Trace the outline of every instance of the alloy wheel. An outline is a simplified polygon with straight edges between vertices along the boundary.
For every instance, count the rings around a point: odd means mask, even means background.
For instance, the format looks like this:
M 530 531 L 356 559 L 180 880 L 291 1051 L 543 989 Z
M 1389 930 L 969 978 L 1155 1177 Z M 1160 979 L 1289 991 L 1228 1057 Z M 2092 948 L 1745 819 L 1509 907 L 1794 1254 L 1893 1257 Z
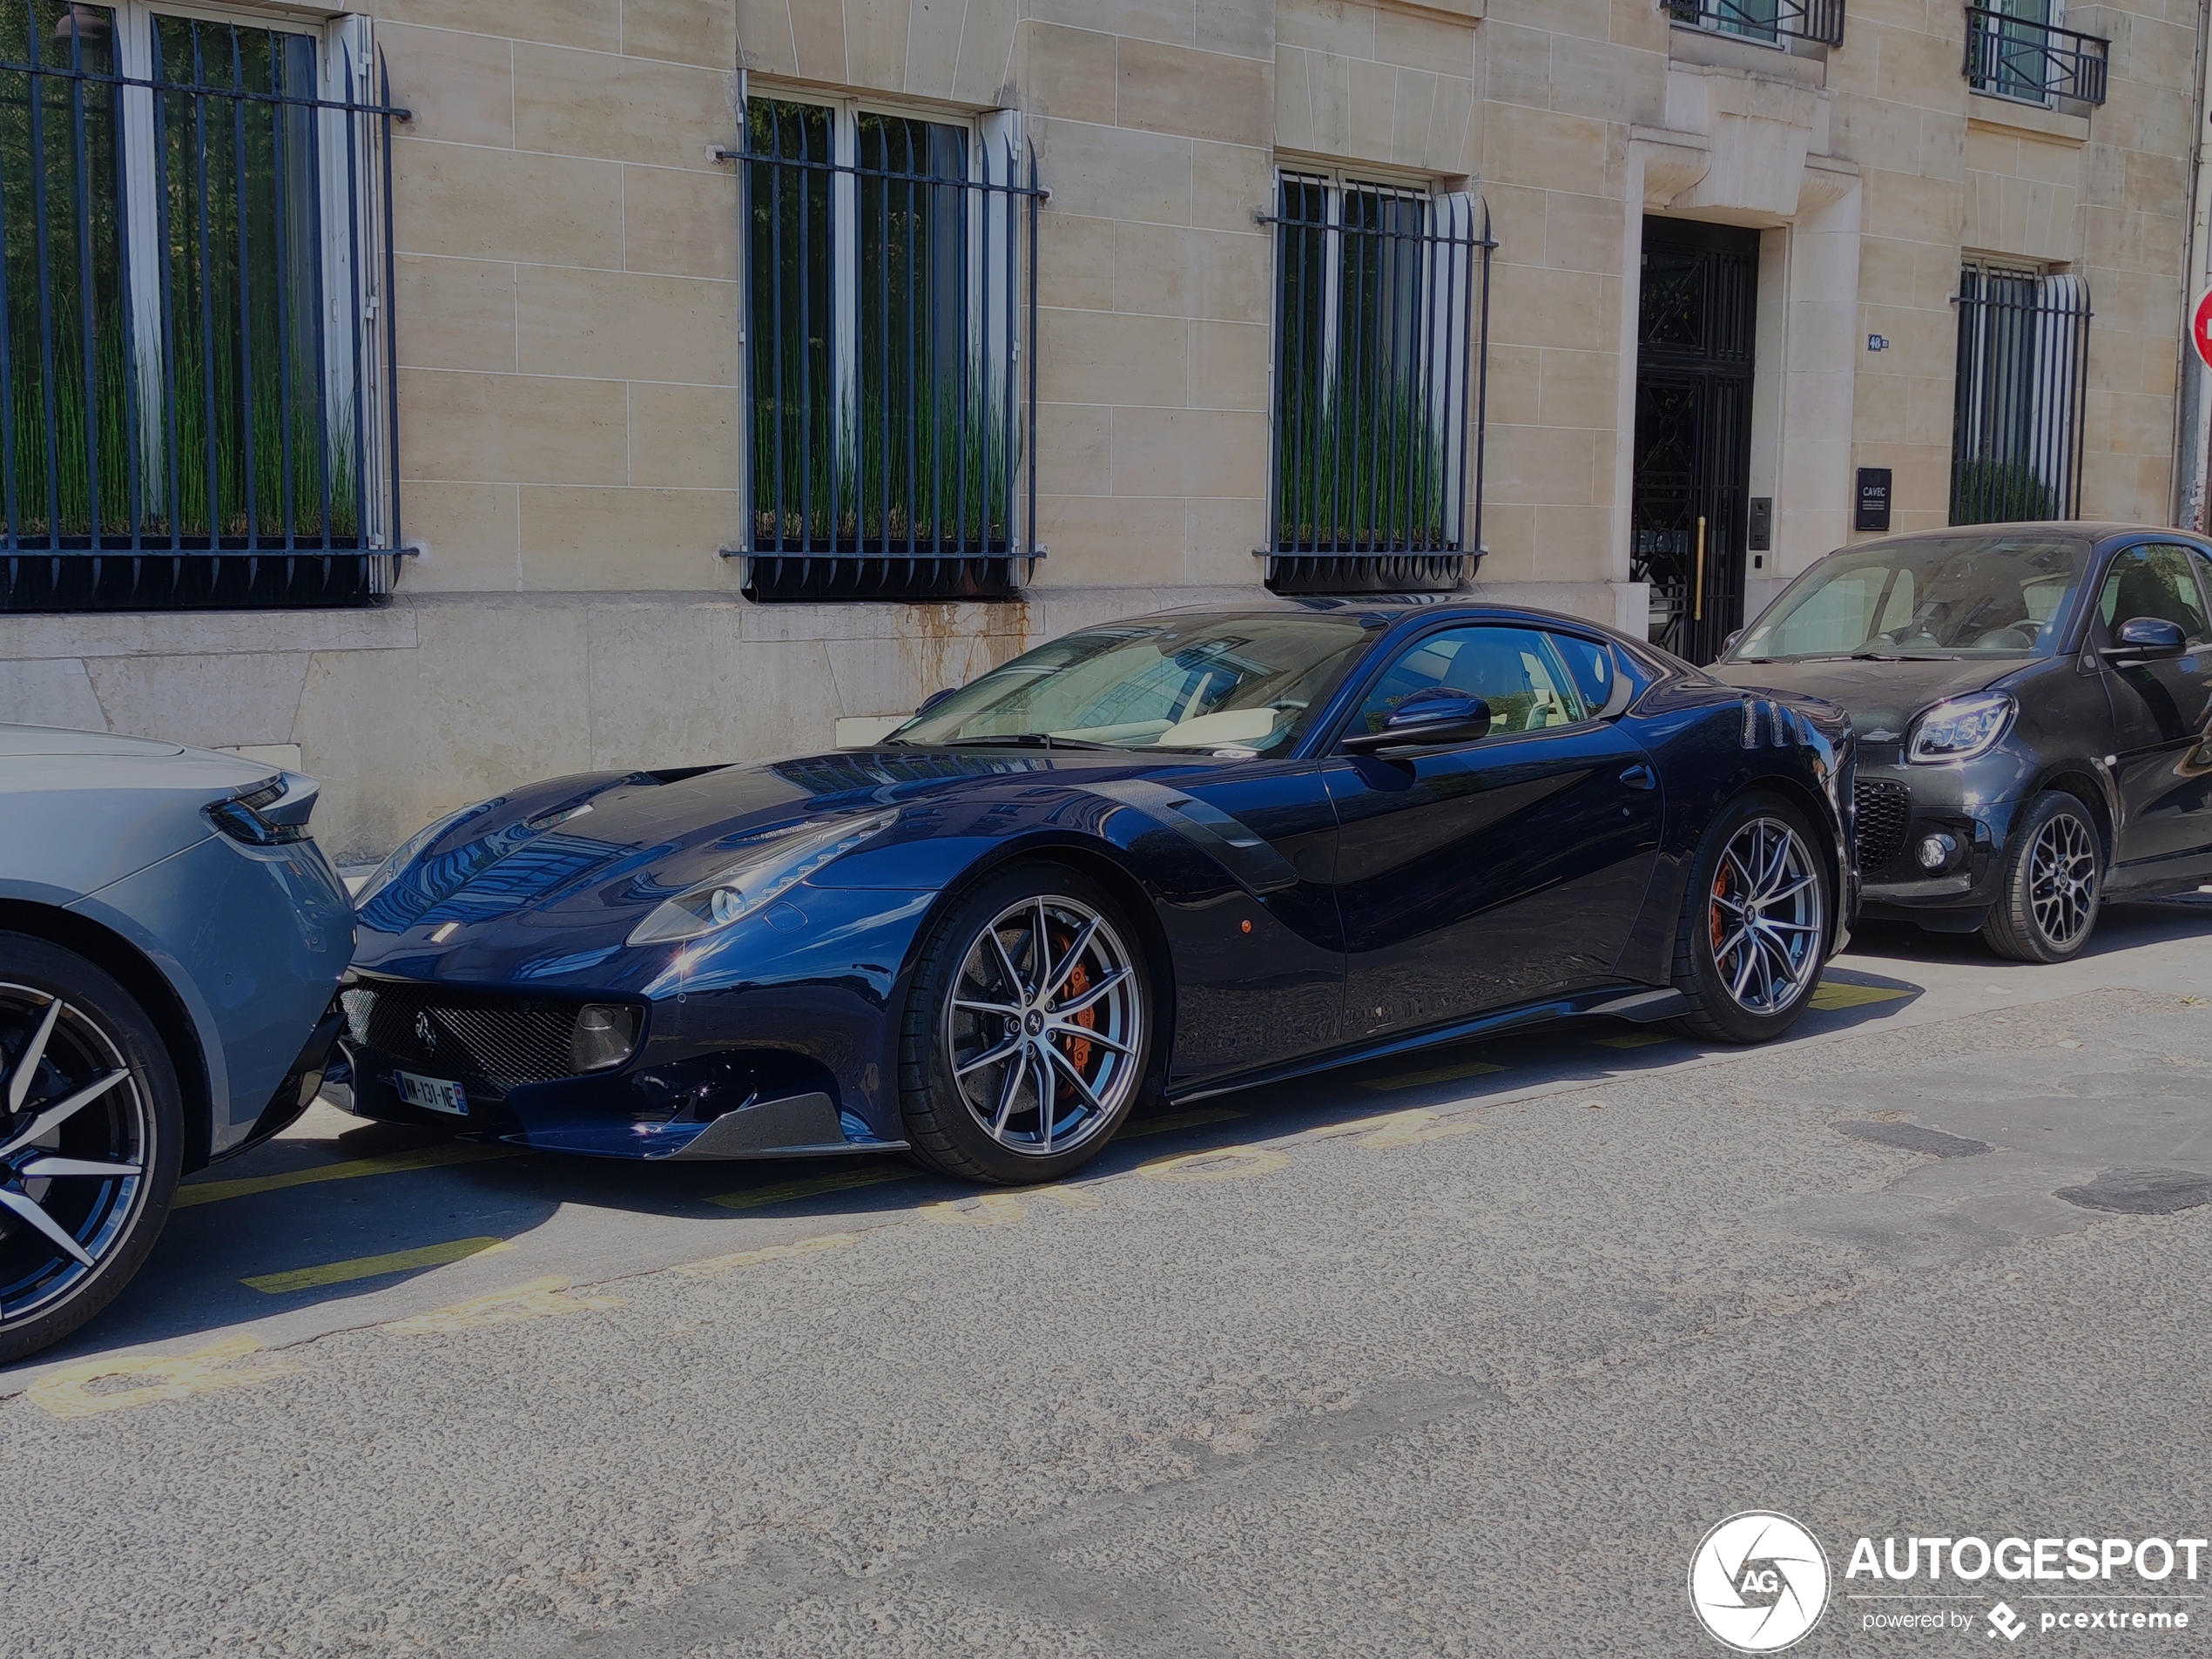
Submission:
M 147 1095 L 124 1057 L 119 1041 L 90 1009 L 39 988 L 0 981 L 0 1318 L 18 1323 L 70 1297 L 124 1241 L 146 1198 L 145 1163 L 152 1140 Z
M 1062 1155 L 1088 1142 L 1114 1123 L 1137 1085 L 1144 1009 L 1131 952 L 1104 915 L 1072 898 L 1047 895 L 1027 898 L 1004 910 L 974 938 L 964 955 L 943 1015 L 943 1038 L 950 1070 L 968 1113 L 995 1142 L 1015 1153 L 1040 1157 Z
M 2070 811 L 2053 814 L 2037 831 L 2029 853 L 2029 898 L 2037 924 L 2051 944 L 2062 951 L 2072 948 L 2089 927 L 2096 901 L 2099 877 L 2096 846 L 2088 827 Z
M 1822 887 L 1815 858 L 1795 827 L 1777 818 L 1758 817 L 1740 826 L 1724 849 L 1714 878 L 1709 905 L 1709 931 L 1715 964 L 1728 994 L 1739 1007 L 1754 1015 L 1776 1015 L 1793 1006 L 1819 971 L 1824 926 Z

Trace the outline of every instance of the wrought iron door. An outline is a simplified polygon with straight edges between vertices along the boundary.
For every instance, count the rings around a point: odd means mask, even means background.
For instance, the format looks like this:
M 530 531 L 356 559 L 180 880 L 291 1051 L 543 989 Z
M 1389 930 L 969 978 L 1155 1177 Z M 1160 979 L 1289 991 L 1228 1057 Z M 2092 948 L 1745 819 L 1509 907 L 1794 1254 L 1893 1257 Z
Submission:
M 1756 231 L 1647 218 L 1642 265 L 1632 512 L 1632 577 L 1651 584 L 1650 638 L 1696 663 L 1710 662 L 1743 618 L 1757 247 Z

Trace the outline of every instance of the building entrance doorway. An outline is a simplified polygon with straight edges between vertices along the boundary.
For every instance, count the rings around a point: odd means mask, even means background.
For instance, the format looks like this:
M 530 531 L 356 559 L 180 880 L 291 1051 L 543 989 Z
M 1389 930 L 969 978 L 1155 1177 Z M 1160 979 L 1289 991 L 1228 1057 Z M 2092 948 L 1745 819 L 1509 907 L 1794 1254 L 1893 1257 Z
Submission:
M 1712 661 L 1729 634 L 1743 624 L 1758 235 L 1756 231 L 1648 217 L 1643 222 L 1632 492 L 1632 578 L 1650 583 L 1650 639 L 1696 664 Z

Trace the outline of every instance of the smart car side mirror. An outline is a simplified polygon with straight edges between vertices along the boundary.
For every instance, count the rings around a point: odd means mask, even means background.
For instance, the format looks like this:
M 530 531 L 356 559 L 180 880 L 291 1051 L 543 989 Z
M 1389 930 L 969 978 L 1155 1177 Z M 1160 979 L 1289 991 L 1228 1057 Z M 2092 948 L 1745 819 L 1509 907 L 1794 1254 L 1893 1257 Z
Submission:
M 1734 649 L 1738 641 L 1743 637 L 1744 630 L 1740 628 L 1730 632 L 1723 641 L 1720 654 L 1724 657 Z
M 2100 653 L 2107 664 L 2118 666 L 2173 659 L 2184 654 L 2188 648 L 2185 634 L 2180 625 L 2167 619 L 2140 617 L 2123 621 L 2116 631 L 2114 643 Z
M 1364 753 L 1397 746 L 1438 745 L 1474 742 L 1488 735 L 1493 717 L 1487 701 L 1470 693 L 1433 686 L 1408 696 L 1389 712 L 1379 731 L 1347 733 L 1339 745 L 1347 752 Z
M 918 717 L 926 713 L 946 698 L 951 696 L 957 688 L 947 687 L 928 695 L 914 710 L 914 715 Z

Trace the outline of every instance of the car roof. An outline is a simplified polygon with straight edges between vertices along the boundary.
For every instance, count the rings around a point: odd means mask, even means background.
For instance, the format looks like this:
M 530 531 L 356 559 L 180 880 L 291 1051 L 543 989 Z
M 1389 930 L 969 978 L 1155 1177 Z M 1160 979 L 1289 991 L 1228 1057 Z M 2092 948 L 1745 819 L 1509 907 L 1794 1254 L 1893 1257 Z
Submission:
M 2112 541 L 2138 536 L 2175 538 L 2203 546 L 2206 539 L 2197 533 L 2167 526 L 2115 521 L 2020 521 L 1980 524 L 1947 526 L 1912 532 L 1904 532 L 1848 544 L 1836 551 L 1857 550 L 1884 544 L 1952 539 L 1979 535 L 1994 538 L 2037 537 L 2073 540 L 2101 545 Z
M 1337 597 L 1286 596 L 1173 607 L 1118 619 L 1136 622 L 1280 617 L 1299 611 L 1326 613 L 1372 629 L 1389 629 L 1412 621 L 1461 617 L 1526 620 L 1542 624 L 1560 624 L 1620 638 L 1617 631 L 1586 617 L 1459 594 L 1396 595 L 1379 594 Z

